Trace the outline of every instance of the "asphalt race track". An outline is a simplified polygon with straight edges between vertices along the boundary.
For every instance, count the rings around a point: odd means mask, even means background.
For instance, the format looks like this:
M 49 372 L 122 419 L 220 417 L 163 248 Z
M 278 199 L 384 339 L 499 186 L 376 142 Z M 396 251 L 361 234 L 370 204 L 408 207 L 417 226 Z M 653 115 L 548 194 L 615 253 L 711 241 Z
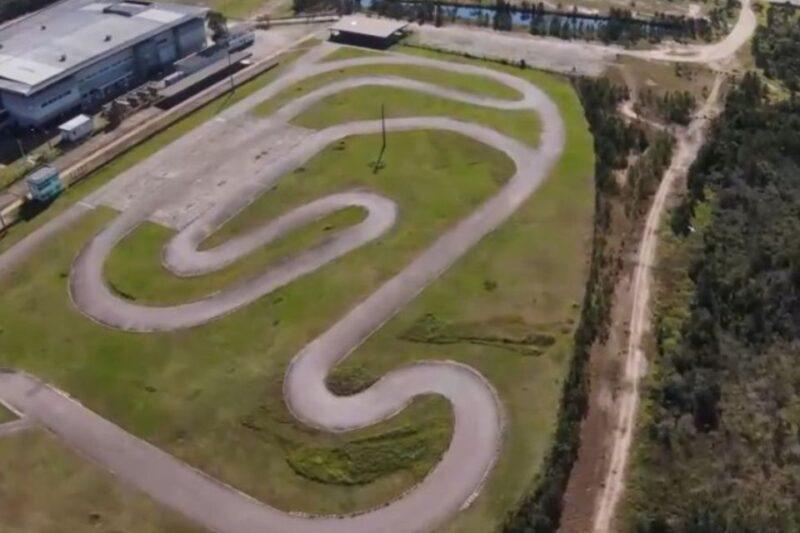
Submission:
M 478 372 L 460 363 L 421 361 L 388 373 L 367 390 L 349 397 L 334 396 L 324 385 L 329 370 L 348 355 L 484 237 L 505 222 L 544 182 L 564 148 L 565 130 L 557 107 L 538 87 L 509 74 L 474 66 L 399 55 L 388 55 L 319 63 L 324 46 L 300 59 L 292 69 L 266 89 L 230 108 L 220 116 L 230 119 L 248 112 L 254 105 L 311 76 L 348 67 L 391 64 L 419 66 L 488 77 L 519 91 L 521 100 L 500 100 L 392 76 L 363 76 L 329 84 L 291 102 L 260 123 L 262 131 L 283 129 L 289 120 L 327 96 L 357 86 L 401 87 L 454 100 L 497 109 L 532 109 L 539 115 L 542 126 L 539 146 L 534 149 L 487 127 L 443 117 L 388 118 L 387 131 L 431 129 L 455 132 L 505 152 L 516 164 L 516 174 L 493 196 L 442 235 L 420 255 L 296 355 L 286 371 L 284 397 L 292 413 L 304 423 L 328 431 L 341 432 L 373 425 L 399 412 L 420 394 L 440 394 L 451 402 L 454 412 L 453 438 L 441 461 L 420 484 L 387 505 L 353 516 L 303 516 L 280 511 L 206 475 L 91 412 L 65 394 L 23 372 L 0 372 L 0 400 L 28 419 L 52 431 L 69 446 L 162 503 L 213 531 L 236 533 L 249 532 L 416 532 L 434 529 L 474 500 L 501 451 L 504 420 L 503 408 L 492 386 Z M 199 326 L 235 310 L 385 234 L 400 215 L 392 200 L 361 189 L 319 198 L 216 248 L 199 251 L 200 243 L 281 179 L 325 147 L 345 137 L 381 132 L 380 121 L 360 121 L 333 126 L 316 132 L 263 169 L 253 181 L 220 197 L 213 207 L 178 232 L 163 250 L 163 265 L 179 276 L 201 275 L 219 269 L 296 228 L 347 206 L 360 206 L 369 213 L 362 222 L 341 231 L 322 244 L 292 256 L 258 276 L 196 301 L 168 307 L 144 306 L 119 298 L 103 280 L 103 263 L 116 244 L 180 190 L 168 184 L 134 204 L 87 243 L 74 262 L 68 286 L 74 305 L 87 317 L 111 328 L 143 333 Z M 58 224 L 58 219 L 22 241 L 0 258 L 0 270 L 9 268 Z M 181 165 L 180 139 L 157 154 L 164 161 L 175 150 L 173 165 Z M 88 208 L 75 207 L 61 217 L 76 217 Z

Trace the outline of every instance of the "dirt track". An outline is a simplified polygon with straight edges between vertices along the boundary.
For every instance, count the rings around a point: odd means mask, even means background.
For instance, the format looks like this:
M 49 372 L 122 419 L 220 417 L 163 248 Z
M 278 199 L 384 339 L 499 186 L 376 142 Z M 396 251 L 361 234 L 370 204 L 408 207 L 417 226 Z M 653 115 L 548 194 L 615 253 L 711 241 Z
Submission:
M 650 273 L 655 260 L 659 229 L 667 200 L 679 179 L 685 175 L 705 140 L 705 130 L 718 109 L 720 90 L 724 77 L 720 74 L 716 79 L 710 95 L 689 126 L 676 134 L 677 145 L 670 165 L 660 183 L 647 216 L 633 274 L 633 302 L 630 320 L 630 331 L 621 379 L 624 385 L 614 405 L 617 415 L 608 471 L 598 499 L 593 522 L 594 533 L 606 533 L 612 530 L 614 514 L 624 487 L 626 468 L 635 430 L 636 418 L 638 408 L 640 383 L 646 369 L 646 359 L 642 343 L 644 334 L 649 325 L 649 306 L 652 279 Z

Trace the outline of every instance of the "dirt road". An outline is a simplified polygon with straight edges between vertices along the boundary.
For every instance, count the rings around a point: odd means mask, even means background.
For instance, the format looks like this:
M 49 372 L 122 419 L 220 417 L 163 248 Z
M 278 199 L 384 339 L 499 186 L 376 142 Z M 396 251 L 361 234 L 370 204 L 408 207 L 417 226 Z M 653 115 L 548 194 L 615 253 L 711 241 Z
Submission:
M 752 8 L 752 0 L 742 0 L 740 13 L 736 23 L 731 31 L 725 38 L 718 42 L 706 45 L 671 45 L 662 47 L 655 50 L 633 51 L 626 51 L 625 54 L 644 59 L 688 63 L 701 63 L 716 66 L 726 62 L 734 56 L 739 49 L 747 43 L 752 36 L 757 26 L 756 16 Z
M 640 383 L 646 369 L 646 360 L 642 345 L 643 336 L 649 325 L 649 305 L 652 279 L 650 272 L 655 259 L 658 240 L 658 232 L 664 212 L 666 201 L 678 180 L 685 175 L 705 140 L 705 132 L 712 118 L 718 113 L 720 89 L 724 77 L 720 74 L 715 80 L 711 93 L 702 108 L 696 112 L 695 117 L 689 126 L 676 134 L 677 146 L 670 165 L 660 183 L 647 216 L 633 274 L 633 302 L 630 320 L 630 331 L 621 380 L 623 384 L 615 403 L 617 413 L 616 426 L 607 475 L 598 499 L 592 528 L 595 533 L 607 533 L 611 531 L 615 511 L 623 490 L 627 463 L 634 434 L 639 400 Z

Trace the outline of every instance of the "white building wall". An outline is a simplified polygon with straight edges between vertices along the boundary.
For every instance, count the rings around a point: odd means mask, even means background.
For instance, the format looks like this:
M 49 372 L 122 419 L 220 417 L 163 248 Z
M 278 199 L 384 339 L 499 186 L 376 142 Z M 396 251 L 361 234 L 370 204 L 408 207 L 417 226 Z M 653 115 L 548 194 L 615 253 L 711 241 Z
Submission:
M 1 93 L 3 105 L 15 121 L 23 126 L 40 125 L 56 119 L 59 115 L 77 110 L 83 105 L 103 103 L 126 88 L 135 86 L 151 75 L 169 70 L 177 59 L 198 51 L 205 46 L 205 28 L 203 19 L 193 19 L 174 29 L 167 30 L 145 41 L 85 67 L 66 80 L 27 97 L 10 93 Z
M 203 21 L 199 20 L 194 20 L 175 29 L 179 53 L 182 57 L 200 50 L 205 46 L 206 42 L 205 26 Z
M 37 125 L 50 121 L 66 111 L 80 107 L 81 100 L 80 93 L 74 81 L 70 79 L 42 91 L 30 97 L 26 97 L 10 93 L 4 93 L 2 97 L 3 104 L 9 113 L 20 125 L 25 126 Z

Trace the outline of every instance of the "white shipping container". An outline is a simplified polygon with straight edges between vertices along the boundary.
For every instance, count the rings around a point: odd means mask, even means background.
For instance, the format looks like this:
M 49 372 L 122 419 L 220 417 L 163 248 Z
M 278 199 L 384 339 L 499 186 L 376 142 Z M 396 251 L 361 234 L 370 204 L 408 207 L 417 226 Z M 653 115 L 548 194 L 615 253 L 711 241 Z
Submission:
M 75 142 L 85 138 L 91 135 L 93 131 L 93 121 L 91 117 L 81 114 L 66 122 L 60 125 L 59 129 L 61 133 L 62 139 L 71 142 Z

